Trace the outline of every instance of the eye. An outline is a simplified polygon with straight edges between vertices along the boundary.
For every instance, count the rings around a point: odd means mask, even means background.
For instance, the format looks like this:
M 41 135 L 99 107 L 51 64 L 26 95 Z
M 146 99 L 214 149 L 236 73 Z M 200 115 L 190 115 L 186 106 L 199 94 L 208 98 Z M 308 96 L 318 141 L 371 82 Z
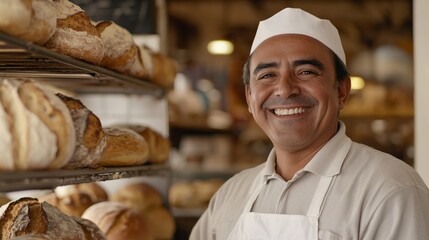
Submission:
M 260 75 L 256 78 L 259 80 L 268 79 L 270 79 L 276 76 L 272 73 L 265 73 Z

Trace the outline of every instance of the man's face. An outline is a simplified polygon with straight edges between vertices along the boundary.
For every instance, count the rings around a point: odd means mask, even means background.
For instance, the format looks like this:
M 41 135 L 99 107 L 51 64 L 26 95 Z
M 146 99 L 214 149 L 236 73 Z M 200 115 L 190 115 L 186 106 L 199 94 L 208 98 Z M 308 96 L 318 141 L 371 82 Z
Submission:
M 350 80 L 347 79 L 338 85 L 336 81 L 333 53 L 325 45 L 314 39 L 306 36 L 286 34 L 273 37 L 266 40 L 254 51 L 250 61 L 250 83 L 246 87 L 246 97 L 250 111 L 258 124 L 269 137 L 277 149 L 282 149 L 291 153 L 300 151 L 313 152 L 320 148 L 325 143 L 336 133 L 338 112 L 344 105 L 350 90 Z

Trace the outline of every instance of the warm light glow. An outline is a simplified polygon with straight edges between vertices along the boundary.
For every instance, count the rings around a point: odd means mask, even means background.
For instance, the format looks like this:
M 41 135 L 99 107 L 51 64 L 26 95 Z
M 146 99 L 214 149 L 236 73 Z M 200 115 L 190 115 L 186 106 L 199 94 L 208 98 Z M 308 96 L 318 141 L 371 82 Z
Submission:
M 356 76 L 351 76 L 351 89 L 354 90 L 359 90 L 364 88 L 365 84 L 365 82 L 363 78 Z
M 209 53 L 216 55 L 228 55 L 232 53 L 234 49 L 234 48 L 233 44 L 229 41 L 225 40 L 216 40 L 209 42 L 207 46 L 207 51 L 208 49 Z

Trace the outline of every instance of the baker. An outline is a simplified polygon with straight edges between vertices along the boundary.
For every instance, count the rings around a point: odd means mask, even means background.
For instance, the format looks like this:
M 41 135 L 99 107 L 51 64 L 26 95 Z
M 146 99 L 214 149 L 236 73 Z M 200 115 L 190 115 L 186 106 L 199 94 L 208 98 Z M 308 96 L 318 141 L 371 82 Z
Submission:
M 346 67 L 346 58 L 337 29 L 328 20 L 320 19 L 300 9 L 286 8 L 259 24 L 243 74 L 248 109 L 256 122 L 270 139 L 274 146 L 265 163 L 237 174 L 227 181 L 213 197 L 207 209 L 192 230 L 190 240 L 291 239 L 303 240 L 308 239 L 398 239 L 429 240 L 429 190 L 415 170 L 399 159 L 364 145 L 352 141 L 346 134 L 346 126 L 339 119 L 339 113 L 346 103 L 350 93 L 350 79 Z

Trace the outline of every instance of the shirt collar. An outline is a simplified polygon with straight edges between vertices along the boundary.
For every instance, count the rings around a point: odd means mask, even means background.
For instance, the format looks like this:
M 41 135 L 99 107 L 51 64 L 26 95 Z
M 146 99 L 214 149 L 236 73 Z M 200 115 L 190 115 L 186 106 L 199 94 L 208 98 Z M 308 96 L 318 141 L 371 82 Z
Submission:
M 299 172 L 306 171 L 322 176 L 333 176 L 339 174 L 341 170 L 341 167 L 348 152 L 351 146 L 351 139 L 345 135 L 346 128 L 343 122 L 339 121 L 339 129 L 335 135 L 326 143 L 306 166 Z M 264 168 L 262 170 L 261 175 L 263 176 L 263 180 L 266 181 L 272 177 L 277 176 L 275 169 L 275 159 L 276 161 L 275 149 L 273 148 L 270 153 L 265 164 Z

